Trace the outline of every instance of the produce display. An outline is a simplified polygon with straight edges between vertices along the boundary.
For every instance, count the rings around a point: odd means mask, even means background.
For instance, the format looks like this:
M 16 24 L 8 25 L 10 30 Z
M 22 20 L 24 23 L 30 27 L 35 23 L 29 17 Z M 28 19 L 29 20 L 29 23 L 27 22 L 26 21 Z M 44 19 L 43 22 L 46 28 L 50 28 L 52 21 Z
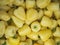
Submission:
M 60 5 L 59 0 L 0 0 L 0 45 L 60 45 Z

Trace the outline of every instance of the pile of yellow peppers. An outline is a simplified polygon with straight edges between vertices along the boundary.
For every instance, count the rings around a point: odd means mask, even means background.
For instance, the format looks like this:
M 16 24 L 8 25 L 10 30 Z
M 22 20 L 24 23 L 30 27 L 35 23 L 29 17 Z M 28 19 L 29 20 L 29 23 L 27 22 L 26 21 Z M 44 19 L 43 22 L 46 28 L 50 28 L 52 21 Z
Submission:
M 59 4 L 60 6 L 59 2 L 54 2 L 51 0 L 0 0 L 0 45 L 60 45 L 60 9 Z

